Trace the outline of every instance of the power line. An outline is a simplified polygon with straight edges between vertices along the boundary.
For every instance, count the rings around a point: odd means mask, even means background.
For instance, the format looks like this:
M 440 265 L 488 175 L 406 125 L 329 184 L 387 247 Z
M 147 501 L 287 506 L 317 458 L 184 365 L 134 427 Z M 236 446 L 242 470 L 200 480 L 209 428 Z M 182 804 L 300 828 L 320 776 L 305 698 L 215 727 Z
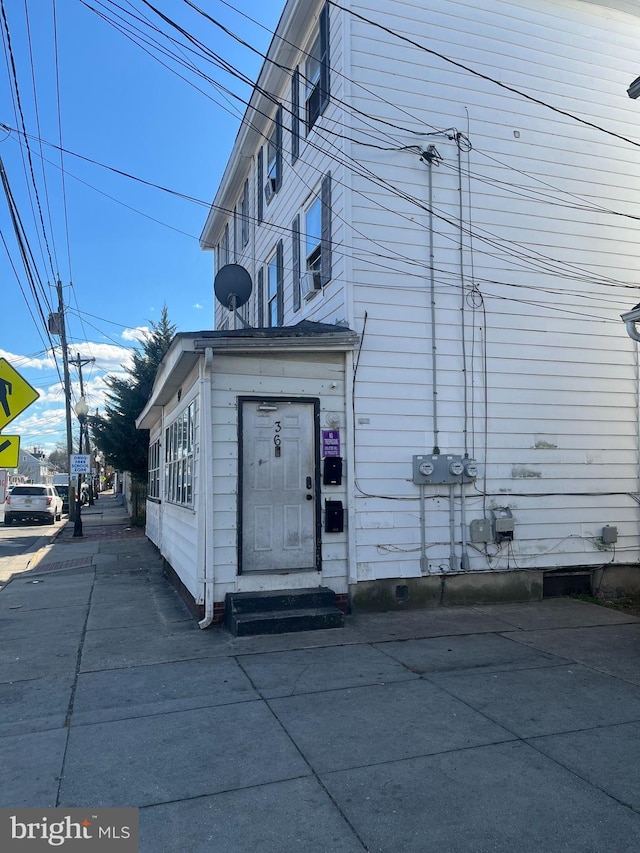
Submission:
M 130 174 L 82 155 L 66 150 L 66 153 L 100 167 L 117 173 L 132 180 L 139 182 L 152 188 L 158 189 L 175 196 L 198 204 L 207 208 L 213 207 L 210 203 L 160 185 L 154 183 Z M 578 280 L 583 280 L 604 286 L 617 288 L 618 287 L 635 290 L 636 286 L 634 283 L 616 281 L 611 279 L 608 281 L 602 277 L 595 277 L 591 273 L 587 278 L 577 275 L 578 267 L 573 272 L 569 272 L 569 268 L 567 264 L 567 269 L 557 268 L 554 270 L 550 268 L 546 270 L 549 274 L 560 275 L 565 279 L 570 276 Z M 274 231 L 276 235 L 285 235 L 289 233 L 289 229 L 285 227 L 263 222 L 261 225 Z M 427 265 L 426 262 L 414 261 L 410 261 L 398 253 L 398 259 L 408 264 L 421 269 L 425 269 Z M 340 249 L 337 245 L 334 250 L 339 254 L 345 254 L 347 250 L 352 253 L 354 248 L 344 245 L 342 253 Z M 222 207 L 218 206 L 217 209 L 225 215 L 229 216 L 233 213 L 232 209 Z M 386 250 L 380 253 L 379 257 L 388 259 L 389 255 L 388 247 L 380 247 Z M 522 252 L 526 253 L 529 250 L 522 246 L 522 251 L 512 256 L 515 258 L 522 257 Z M 380 264 L 380 268 L 387 268 L 390 270 L 396 271 L 395 267 Z M 370 259 L 376 255 L 369 250 L 366 257 Z M 46 145 L 57 148 L 55 144 L 45 141 Z M 495 284 L 500 283 L 492 279 L 485 279 Z M 452 227 L 455 223 L 451 220 L 446 220 Z M 440 270 L 441 275 L 447 274 L 446 270 Z M 499 249 L 499 245 L 494 242 L 490 243 Z M 91 187 L 91 185 L 79 178 L 76 178 Z M 380 205 L 383 210 L 389 210 L 384 205 Z M 469 236 L 474 236 L 473 232 L 469 231 Z M 190 236 L 194 239 L 198 239 L 193 235 L 185 235 Z M 529 258 L 525 253 L 524 261 Z M 68 172 L 66 173 L 75 178 L 75 176 Z M 149 217 L 155 221 L 159 221 L 153 217 Z M 254 222 L 256 217 L 250 217 Z M 525 285 L 514 285 L 521 287 Z M 536 289 L 533 285 L 531 289 Z M 448 239 L 454 239 L 452 236 Z M 489 240 L 489 237 L 483 239 Z M 411 273 L 405 273 L 407 276 Z M 484 279 L 478 279 L 479 282 Z M 113 198 L 111 195 L 107 197 Z M 116 198 L 112 200 L 118 201 Z M 442 236 L 442 232 L 438 232 Z M 136 208 L 129 208 L 134 210 Z M 168 225 L 166 227 L 173 227 Z
M 636 147 L 640 147 L 640 142 L 607 129 L 551 104 L 494 78 L 428 47 L 402 34 L 351 9 L 346 8 L 334 0 L 326 0 L 329 4 L 354 17 L 416 48 L 479 78 L 489 82 L 524 99 L 564 116 L 576 122 L 628 143 Z
M 581 269 L 575 265 L 567 265 L 567 262 L 558 261 L 533 249 L 529 246 L 525 246 L 514 241 L 505 241 L 501 238 L 485 230 L 476 234 L 476 238 L 486 243 L 494 248 L 500 249 L 500 243 L 507 245 L 515 246 L 515 250 L 505 250 L 514 258 L 519 259 L 519 262 L 525 266 L 529 265 L 544 271 L 549 271 L 555 274 L 569 275 L 576 279 L 576 272 Z M 383 180 L 361 164 L 349 156 L 350 164 L 342 160 L 336 159 L 348 168 L 356 171 L 356 173 L 370 180 L 375 184 L 384 187 L 388 189 L 399 197 L 404 199 L 425 209 L 425 205 L 414 197 L 407 193 L 402 193 L 394 186 L 388 182 Z M 159 11 L 147 0 L 142 0 L 146 5 L 160 16 L 163 21 L 176 29 L 198 47 L 206 50 L 200 41 L 191 36 L 186 30 Z M 235 38 L 242 44 L 246 46 L 248 43 L 236 36 L 227 28 L 222 25 L 206 13 L 201 10 L 193 3 L 189 2 L 190 7 L 197 10 L 213 23 Z M 226 61 L 222 61 L 215 53 L 216 62 L 230 72 L 239 77 L 245 82 L 249 79 L 244 74 L 240 74 L 237 70 L 232 68 Z M 256 90 L 272 101 L 274 101 L 273 95 L 261 89 L 256 85 Z M 449 219 L 441 214 L 436 213 L 439 219 L 452 226 L 453 224 Z M 442 135 L 454 132 L 458 141 L 461 135 L 453 128 L 448 131 L 441 131 Z M 375 203 L 388 212 L 393 213 L 397 213 L 376 201 Z M 288 72 L 293 70 L 269 60 L 274 64 Z M 590 273 L 585 280 L 593 280 L 592 275 Z M 537 257 L 533 260 L 529 260 L 532 253 Z M 356 231 L 350 223 L 346 224 Z M 571 270 L 573 266 L 573 271 L 568 273 L 567 270 Z M 258 50 L 259 55 L 264 56 Z M 492 252 L 488 252 L 489 255 L 492 256 Z M 87 5 L 85 0 L 81 1 Z M 112 0 L 112 5 L 116 5 Z M 319 146 L 314 146 L 322 150 Z M 470 233 L 470 228 L 466 230 Z M 582 277 L 582 272 L 581 274 L 578 278 Z M 601 275 L 598 280 L 602 279 Z
M 26 126 L 18 82 L 18 78 L 11 38 L 4 0 L 0 0 L 0 7 L 5 35 L 10 73 L 18 116 L 23 129 L 26 133 Z M 26 150 L 31 179 L 36 199 L 42 233 L 52 274 L 55 278 L 55 271 L 42 210 L 39 193 L 34 171 L 33 162 L 30 146 L 27 141 Z M 47 298 L 43 291 L 46 300 Z
M 132 179 L 140 181 L 150 186 L 154 186 L 165 191 L 170 192 L 174 192 L 169 190 L 165 187 L 160 187 L 159 185 L 155 185 L 150 182 L 147 182 L 119 170 L 112 170 Z M 192 197 L 188 197 L 183 194 L 176 194 L 191 201 L 195 201 Z M 407 196 L 407 200 L 410 200 L 415 203 L 415 199 L 411 196 Z M 89 160 L 89 162 L 97 163 L 97 161 L 94 161 L 89 158 L 82 158 Z M 209 206 L 207 202 L 197 202 L 204 205 Z M 561 274 L 566 275 L 566 271 L 563 270 Z M 62 146 L 59 146 L 59 149 L 63 151 Z M 495 235 L 493 235 L 495 239 L 500 239 L 495 237 Z M 110 169 L 113 167 L 105 167 Z M 225 211 L 223 212 L 229 213 L 229 211 Z M 99 165 L 105 165 L 103 164 L 96 164 Z M 450 221 L 449 224 L 453 224 Z M 518 257 L 515 254 L 514 257 Z M 483 237 L 482 239 L 487 239 Z
M 73 278 L 72 270 L 68 215 L 64 163 L 62 149 L 62 116 L 60 87 L 59 51 L 57 17 L 57 9 L 56 0 L 53 0 L 53 23 L 54 39 L 55 61 L 55 81 L 58 127 L 58 137 L 60 144 L 61 188 L 62 194 L 62 205 L 64 221 L 68 263 L 69 279 Z

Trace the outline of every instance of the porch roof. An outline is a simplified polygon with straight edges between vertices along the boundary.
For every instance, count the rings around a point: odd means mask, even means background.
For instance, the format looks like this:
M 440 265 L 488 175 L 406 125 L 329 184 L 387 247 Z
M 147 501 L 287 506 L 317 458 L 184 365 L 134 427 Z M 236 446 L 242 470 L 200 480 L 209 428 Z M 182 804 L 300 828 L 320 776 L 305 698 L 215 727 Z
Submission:
M 359 335 L 350 328 L 305 320 L 293 326 L 243 329 L 222 331 L 207 330 L 194 332 L 181 332 L 176 334 L 157 371 L 150 397 L 136 421 L 137 429 L 148 429 L 156 422 L 159 409 L 170 401 L 200 358 L 204 357 L 206 351 L 225 353 L 257 352 L 261 351 L 291 353 L 321 351 L 347 351 L 353 349 L 359 341 Z

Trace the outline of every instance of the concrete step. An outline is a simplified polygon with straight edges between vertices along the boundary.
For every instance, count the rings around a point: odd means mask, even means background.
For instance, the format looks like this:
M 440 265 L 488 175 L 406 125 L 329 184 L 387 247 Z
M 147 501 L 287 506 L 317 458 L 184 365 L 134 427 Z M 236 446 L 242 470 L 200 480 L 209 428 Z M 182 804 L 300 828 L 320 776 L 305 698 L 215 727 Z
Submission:
M 236 636 L 246 636 L 260 634 L 274 634 L 342 627 L 344 623 L 344 613 L 335 607 L 304 607 L 304 608 L 243 613 L 232 613 L 227 619 L 227 626 L 232 634 Z
M 227 615 L 234 613 L 246 613 L 265 612 L 271 610 L 286 610 L 290 608 L 305 608 L 332 607 L 335 603 L 335 593 L 330 588 L 320 586 L 291 590 L 276 590 L 252 592 L 229 593 L 226 598 L 226 607 Z

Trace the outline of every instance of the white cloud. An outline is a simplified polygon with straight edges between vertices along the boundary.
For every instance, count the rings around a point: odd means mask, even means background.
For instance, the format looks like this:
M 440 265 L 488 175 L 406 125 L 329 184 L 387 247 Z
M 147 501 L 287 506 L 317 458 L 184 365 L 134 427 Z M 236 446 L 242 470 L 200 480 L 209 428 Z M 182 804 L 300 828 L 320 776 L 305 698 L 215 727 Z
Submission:
M 64 392 L 62 383 L 58 382 L 43 390 L 39 389 L 40 395 L 39 399 L 37 401 L 38 404 L 47 403 L 64 403 Z
M 198 309 L 204 309 L 204 307 L 203 305 L 199 303 L 195 303 L 193 306 L 193 308 Z
M 88 342 L 78 348 L 82 359 L 95 359 L 95 363 L 89 364 L 83 367 L 84 375 L 89 376 L 92 372 L 99 371 L 110 373 L 119 373 L 128 370 L 132 365 L 132 349 L 111 344 Z
M 121 336 L 123 340 L 137 342 L 143 341 L 150 332 L 149 328 L 145 326 L 141 326 L 135 328 L 125 329 Z
M 20 435 L 22 444 L 28 443 L 32 445 L 38 443 L 40 436 L 54 436 L 65 431 L 65 411 L 62 404 L 59 408 L 41 408 L 28 416 L 21 416 L 6 428 L 5 432 Z
M 51 369 L 55 367 L 55 362 L 51 354 L 28 356 L 19 355 L 0 349 L 0 357 L 4 358 L 13 368 L 19 372 L 23 369 L 29 368 L 41 370 L 46 369 Z

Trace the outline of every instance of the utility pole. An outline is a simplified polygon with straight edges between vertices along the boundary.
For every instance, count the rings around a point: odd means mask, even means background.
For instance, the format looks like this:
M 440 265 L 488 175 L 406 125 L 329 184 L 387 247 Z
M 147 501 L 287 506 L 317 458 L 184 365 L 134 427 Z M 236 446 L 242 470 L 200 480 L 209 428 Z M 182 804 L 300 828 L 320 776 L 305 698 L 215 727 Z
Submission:
M 58 305 L 58 314 L 53 323 L 53 317 L 49 318 L 50 331 L 60 336 L 62 350 L 65 404 L 67 452 L 69 458 L 73 453 L 70 382 L 65 319 L 62 284 L 59 279 L 57 283 Z M 69 476 L 68 484 L 69 490 L 69 520 L 75 520 L 75 501 L 74 486 Z M 69 460 L 66 468 L 70 467 Z
M 82 360 L 80 354 L 77 352 L 75 362 L 77 367 L 79 380 L 80 392 L 80 397 L 84 399 L 84 388 L 82 372 L 82 367 L 95 362 L 95 358 L 90 358 Z M 80 431 L 85 430 L 86 446 L 86 452 L 91 453 L 88 429 L 85 422 L 80 421 Z M 89 505 L 93 505 L 93 480 L 89 484 L 88 495 Z M 81 437 L 80 446 L 82 443 L 82 435 Z
M 92 364 L 95 362 L 95 358 L 90 358 L 80 359 L 80 352 L 76 353 L 76 358 L 75 362 L 78 369 L 78 379 L 80 383 L 80 396 L 84 398 L 84 383 L 82 380 L 82 369 L 85 364 Z M 89 440 L 89 428 L 85 419 L 84 424 L 84 434 L 86 442 L 86 453 L 90 453 L 93 457 Z M 92 477 L 89 487 L 89 506 L 93 506 L 93 479 Z M 82 432 L 83 426 L 81 422 L 80 429 Z

